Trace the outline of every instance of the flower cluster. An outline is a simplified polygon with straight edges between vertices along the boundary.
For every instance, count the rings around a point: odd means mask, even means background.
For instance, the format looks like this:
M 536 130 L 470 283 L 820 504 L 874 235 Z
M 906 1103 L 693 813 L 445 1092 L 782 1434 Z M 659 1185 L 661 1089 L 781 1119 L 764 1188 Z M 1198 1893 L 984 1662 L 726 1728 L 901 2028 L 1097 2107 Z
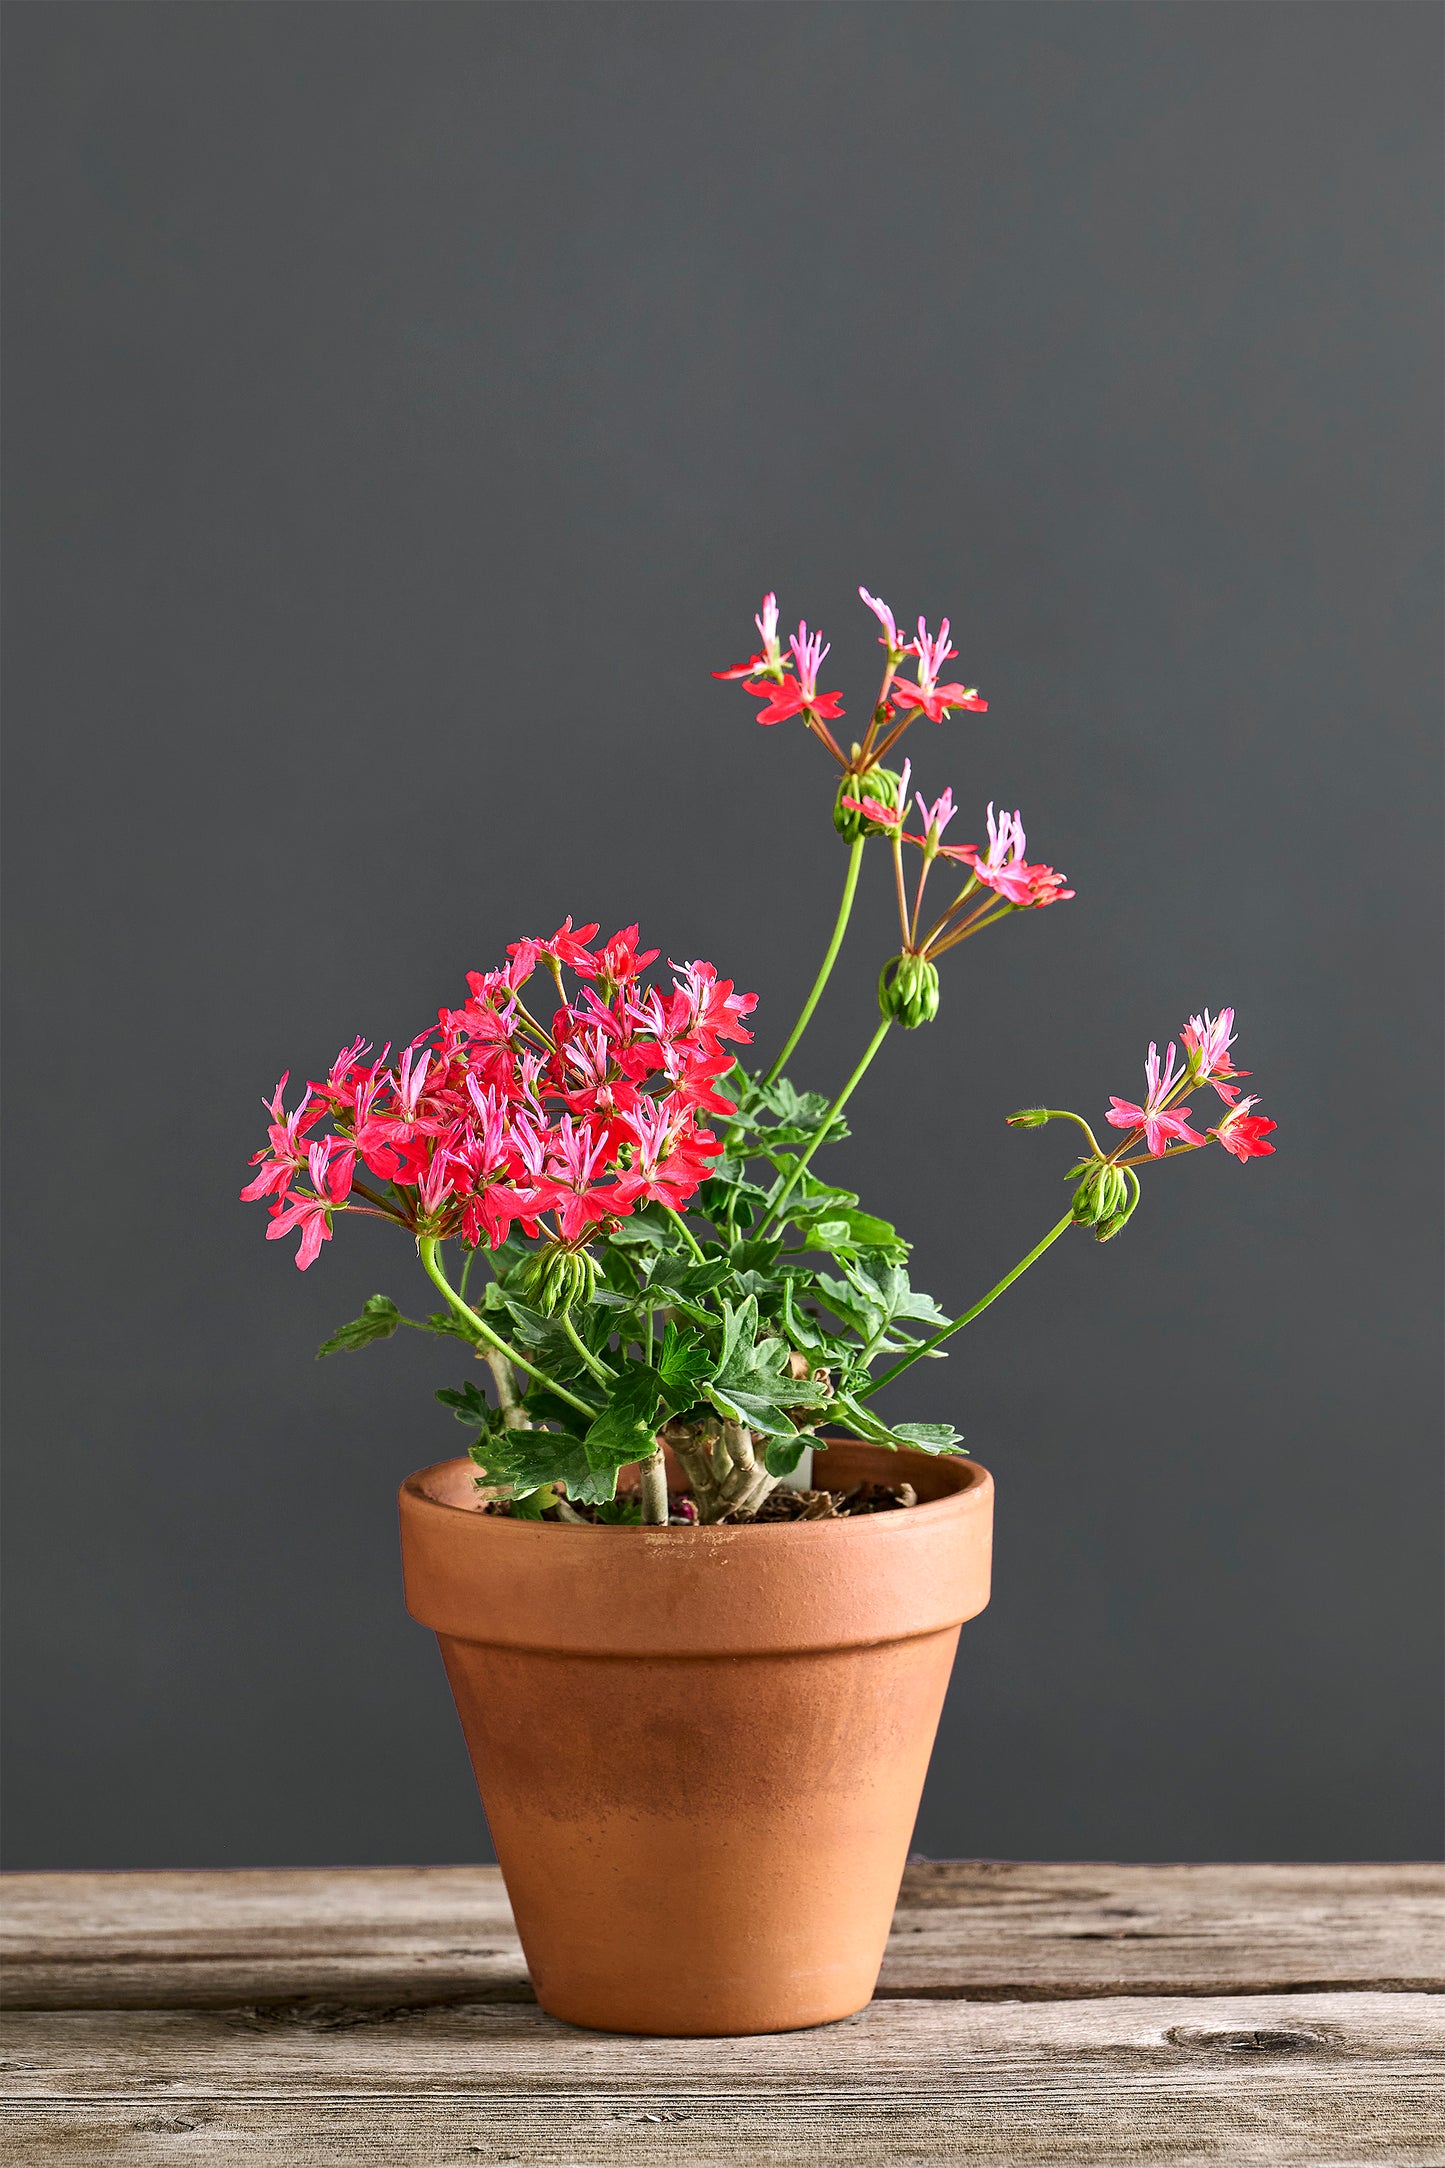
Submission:
M 1078 1180 L 1068 1219 L 1092 1230 L 1098 1241 L 1108 1241 L 1125 1226 L 1141 1197 L 1137 1169 L 1156 1159 L 1179 1157 L 1216 1141 L 1241 1162 L 1276 1150 L 1266 1139 L 1277 1124 L 1250 1111 L 1259 1103 L 1255 1097 L 1241 1099 L 1235 1079 L 1249 1074 L 1232 1063 L 1234 1010 L 1226 1007 L 1217 1017 L 1194 1015 L 1181 1033 L 1182 1063 L 1172 1041 L 1161 1066 L 1157 1044 L 1150 1045 L 1146 1062 L 1146 1096 L 1141 1104 L 1112 1095 L 1106 1123 L 1127 1133 L 1107 1155 L 1083 1117 L 1062 1109 L 1026 1108 L 1009 1117 L 1012 1127 L 1034 1128 L 1060 1118 L 1075 1123 L 1089 1139 L 1090 1154 L 1069 1170 L 1069 1178 Z M 1185 1103 L 1192 1091 L 1211 1085 L 1226 1107 L 1223 1116 L 1204 1133 L 1190 1126 L 1193 1110 Z
M 887 652 L 884 678 L 865 739 L 847 756 L 827 726 L 844 715 L 840 692 L 818 692 L 818 674 L 831 647 L 802 620 L 783 651 L 776 595 L 767 593 L 754 620 L 762 645 L 746 662 L 711 674 L 718 679 L 739 681 L 760 703 L 756 720 L 767 727 L 797 716 L 824 743 L 847 775 L 865 776 L 877 767 L 919 713 L 938 723 L 955 707 L 984 712 L 988 706 L 975 689 L 956 681 L 938 683 L 940 671 L 958 652 L 950 643 L 950 622 L 945 617 L 935 637 L 921 615 L 913 638 L 902 635 L 890 606 L 860 586 L 859 595 L 881 624 L 880 642 Z M 909 656 L 917 661 L 913 680 L 897 675 Z
M 1143 1139 L 1148 1155 L 1158 1159 L 1174 1148 L 1199 1148 L 1213 1138 L 1241 1162 L 1272 1153 L 1276 1148 L 1265 1140 L 1278 1124 L 1251 1111 L 1259 1102 L 1256 1095 L 1241 1099 L 1235 1078 L 1249 1076 L 1229 1058 L 1234 1036 L 1234 1010 L 1226 1007 L 1215 1019 L 1207 1012 L 1191 1018 L 1179 1037 L 1185 1056 L 1176 1069 L 1176 1046 L 1171 1040 L 1162 1069 L 1156 1044 L 1151 1043 L 1146 1061 L 1146 1097 L 1142 1104 L 1112 1096 L 1105 1119 L 1111 1126 L 1132 1132 L 1127 1144 Z M 1183 1101 L 1200 1086 L 1212 1086 L 1228 1111 L 1203 1135 L 1189 1126 L 1192 1111 Z
M 241 1193 L 243 1200 L 270 1199 L 269 1240 L 300 1230 L 297 1265 L 312 1263 L 338 1209 L 364 1210 L 400 1221 L 421 1236 L 498 1246 L 516 1221 L 532 1239 L 544 1232 L 565 1246 L 580 1245 L 651 1200 L 675 1209 L 696 1192 L 721 1149 L 705 1118 L 735 1112 L 715 1084 L 734 1064 L 722 1042 L 750 1042 L 742 1020 L 756 1004 L 703 961 L 676 967 L 667 992 L 643 981 L 658 951 L 638 952 L 636 925 L 593 949 L 596 924 L 573 930 L 570 917 L 551 939 L 514 942 L 502 969 L 468 975 L 469 998 L 415 1038 L 391 1064 L 388 1047 L 375 1062 L 360 1039 L 341 1051 L 324 1082 L 311 1082 L 293 1112 L 283 1106 L 289 1071 L 269 1103 L 268 1146 L 252 1158 L 259 1171 Z M 543 1024 L 530 1012 L 522 993 L 542 963 L 562 995 L 564 966 L 584 982 Z M 387 1195 L 368 1188 L 359 1169 L 390 1186 Z

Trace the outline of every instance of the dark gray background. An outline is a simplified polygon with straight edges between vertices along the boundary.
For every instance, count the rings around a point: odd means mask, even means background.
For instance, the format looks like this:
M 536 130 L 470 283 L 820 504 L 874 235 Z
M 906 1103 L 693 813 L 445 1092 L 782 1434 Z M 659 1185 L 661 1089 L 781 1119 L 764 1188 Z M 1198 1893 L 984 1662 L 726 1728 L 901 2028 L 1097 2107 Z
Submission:
M 1080 892 L 951 959 L 937 1026 L 890 1043 L 856 1102 L 858 1138 L 830 1163 L 914 1235 L 917 1280 L 962 1308 L 1058 1216 L 1068 1139 L 1003 1128 L 1020 1102 L 1102 1109 L 1194 1007 L 1232 1002 L 1280 1152 L 1245 1168 L 1217 1153 L 1152 1182 L 1124 1240 L 1070 1239 L 893 1404 L 897 1415 L 955 1417 L 999 1481 L 996 1599 L 966 1635 L 916 1841 L 935 1855 L 1348 1858 L 1433 1852 L 1438 1837 L 1435 1000 L 1439 12 L 1402 6 L 116 6 L 9 9 L 10 1864 L 32 1866 L 461 1860 L 486 1839 L 434 1645 L 402 1612 L 392 1502 L 398 1477 L 464 1442 L 430 1394 L 458 1365 L 419 1338 L 316 1366 L 313 1347 L 375 1288 L 417 1301 L 418 1268 L 389 1230 L 353 1222 L 303 1279 L 237 1194 L 278 1071 L 315 1074 L 347 1037 L 405 1038 L 522 930 L 635 917 L 669 955 L 706 955 L 758 993 L 761 1047 L 777 1044 L 814 969 L 843 869 L 822 751 L 706 675 L 742 654 L 765 585 L 834 639 L 827 675 L 864 708 L 877 653 L 855 584 L 953 623 L 989 714 L 914 730 L 924 784 L 1024 808 L 1032 843 Z M 887 866 L 875 861 L 844 967 L 794 1073 L 830 1085 L 860 1048 L 889 931 Z

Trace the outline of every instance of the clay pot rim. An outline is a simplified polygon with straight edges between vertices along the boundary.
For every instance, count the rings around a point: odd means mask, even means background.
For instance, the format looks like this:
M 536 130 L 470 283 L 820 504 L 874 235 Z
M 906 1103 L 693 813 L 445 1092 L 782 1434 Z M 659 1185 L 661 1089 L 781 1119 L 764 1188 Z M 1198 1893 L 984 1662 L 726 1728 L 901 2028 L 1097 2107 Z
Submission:
M 464 1464 L 464 1456 L 452 1456 L 411 1473 L 401 1486 L 413 1507 L 486 1525 L 491 1532 L 524 1535 L 530 1543 L 540 1531 L 574 1541 L 602 1536 L 644 1538 L 650 1543 L 675 1538 L 735 1543 L 762 1536 L 773 1543 L 786 1539 L 809 1541 L 870 1540 L 863 1531 L 899 1529 L 900 1524 L 917 1528 L 917 1516 L 959 1515 L 973 1512 L 993 1484 L 989 1470 L 970 1456 L 953 1453 L 926 1456 L 921 1449 L 901 1449 L 897 1456 L 902 1462 L 916 1458 L 946 1462 L 963 1473 L 963 1481 L 942 1497 L 923 1499 L 900 1513 L 874 1513 L 815 1520 L 752 1524 L 706 1523 L 677 1526 L 658 1524 L 586 1525 L 524 1521 L 479 1513 L 477 1508 L 438 1497 L 427 1487 L 428 1479 Z M 823 1451 L 831 1445 L 864 1446 L 870 1442 L 836 1435 L 817 1441 Z

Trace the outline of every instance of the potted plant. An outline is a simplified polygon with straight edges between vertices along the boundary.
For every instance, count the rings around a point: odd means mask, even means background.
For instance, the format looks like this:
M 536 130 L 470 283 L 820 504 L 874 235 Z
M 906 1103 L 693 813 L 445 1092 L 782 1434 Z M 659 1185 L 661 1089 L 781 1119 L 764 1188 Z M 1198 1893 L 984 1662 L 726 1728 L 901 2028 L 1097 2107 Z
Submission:
M 270 1240 L 298 1232 L 302 1270 L 349 1212 L 391 1219 L 411 1238 L 439 1306 L 415 1318 L 378 1293 L 320 1351 L 357 1349 L 403 1328 L 432 1332 L 483 1365 L 437 1395 L 473 1433 L 468 1453 L 408 1477 L 399 1496 L 407 1605 L 438 1636 L 539 2001 L 556 2016 L 597 2028 L 660 2035 L 751 2033 L 807 2026 L 855 2012 L 873 1991 L 961 1623 L 988 1599 L 992 1485 L 949 1426 L 884 1420 L 874 1396 L 969 1323 L 1072 1225 L 1110 1241 L 1136 1208 L 1141 1167 L 1217 1144 L 1241 1161 L 1274 1149 L 1231 1058 L 1233 1011 L 1193 1016 L 1162 1064 L 1151 1045 L 1143 1101 L 1111 1100 L 1104 1143 L 1080 1115 L 1037 1107 L 1008 1118 L 1023 1128 L 1065 1118 L 1083 1133 L 1068 1210 L 999 1283 L 956 1317 L 911 1286 L 903 1237 L 817 1168 L 846 1137 L 847 1103 L 886 1038 L 937 1014 L 940 957 L 1006 919 L 1068 899 L 1062 874 L 1027 858 L 1019 814 L 987 812 L 987 843 L 950 844 L 951 791 L 927 804 L 889 759 L 911 723 L 986 706 L 973 689 L 945 677 L 950 626 L 905 637 L 885 603 L 859 590 L 881 626 L 883 679 L 862 740 L 842 749 L 840 694 L 817 690 L 826 645 L 803 624 L 784 647 L 772 595 L 758 614 L 759 650 L 725 677 L 756 699 L 762 725 L 798 718 L 838 764 L 833 820 L 849 851 L 842 900 L 826 954 L 796 1025 L 766 1069 L 745 1065 L 754 1000 L 701 961 L 661 971 L 632 926 L 599 943 L 595 924 L 517 942 L 394 1058 L 355 1041 L 287 1112 L 283 1077 L 244 1198 L 268 1202 Z M 870 840 L 892 853 L 901 941 L 878 978 L 878 1014 L 853 1072 L 831 1096 L 797 1090 L 785 1074 L 839 955 Z M 1217 1094 L 1217 1120 L 1192 1126 L 1191 1094 Z

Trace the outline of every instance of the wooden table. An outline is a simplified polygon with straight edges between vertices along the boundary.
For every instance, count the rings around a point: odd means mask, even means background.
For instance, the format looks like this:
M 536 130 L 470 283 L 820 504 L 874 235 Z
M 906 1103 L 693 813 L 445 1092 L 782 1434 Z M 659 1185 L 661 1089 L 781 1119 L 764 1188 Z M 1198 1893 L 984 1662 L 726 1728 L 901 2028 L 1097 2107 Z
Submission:
M 1445 2161 L 1445 1880 L 1435 1867 L 915 1863 L 908 1872 L 876 2001 L 857 2018 L 814 2031 L 749 2040 L 647 2041 L 588 2034 L 548 2019 L 535 2006 L 496 1869 L 15 1875 L 2 1884 L 9 1953 L 3 1976 L 6 2160 L 21 2167 L 268 2163 L 278 2168 L 475 2168 L 475 2163 L 632 2164 L 996 2164 L 1284 2163 L 1439 2168 Z

